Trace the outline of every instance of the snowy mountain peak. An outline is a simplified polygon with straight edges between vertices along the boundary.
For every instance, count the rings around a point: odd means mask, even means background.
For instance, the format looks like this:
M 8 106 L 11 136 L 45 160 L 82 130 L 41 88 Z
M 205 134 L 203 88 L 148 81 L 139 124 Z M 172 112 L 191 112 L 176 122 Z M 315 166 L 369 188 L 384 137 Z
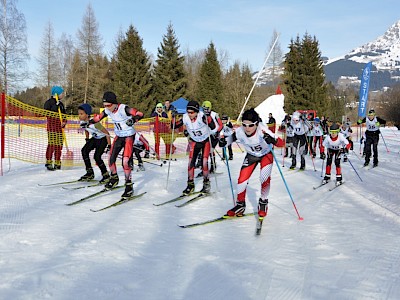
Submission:
M 345 58 L 358 62 L 363 63 L 370 61 L 372 61 L 377 69 L 400 69 L 400 20 L 395 23 L 381 36 L 380 36 L 375 40 L 352 50 Z

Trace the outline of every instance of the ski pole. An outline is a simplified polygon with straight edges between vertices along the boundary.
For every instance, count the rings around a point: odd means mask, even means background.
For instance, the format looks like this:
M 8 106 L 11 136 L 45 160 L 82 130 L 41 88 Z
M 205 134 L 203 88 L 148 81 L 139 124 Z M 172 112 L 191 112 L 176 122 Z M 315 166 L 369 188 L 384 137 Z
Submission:
M 362 161 L 360 157 L 359 158 L 359 154 L 358 156 L 357 153 L 353 150 L 351 150 L 360 161 Z
M 384 138 L 382 132 L 380 132 L 382 139 L 386 148 L 388 153 L 390 152 L 387 146 Z
M 230 169 L 228 161 L 228 158 L 226 154 L 226 147 L 223 147 L 222 150 L 223 150 L 223 154 L 226 160 L 226 164 L 228 172 L 230 184 L 232 196 L 233 203 L 235 206 L 235 198 L 233 188 L 232 182 Z
M 170 167 L 172 155 L 172 147 L 174 139 L 175 122 L 175 116 L 173 116 L 173 121 L 171 141 L 171 145 L 169 149 L 169 155 L 168 160 L 169 158 L 168 166 L 167 179 L 166 186 L 166 190 L 168 189 L 168 185 L 170 172 Z
M 214 152 L 215 151 L 224 163 L 226 166 L 225 158 L 222 156 L 221 155 L 215 148 Z M 222 155 L 225 155 L 226 153 L 226 152 L 225 150 L 225 154 Z
M 348 161 L 353 169 L 356 173 L 360 180 L 363 182 L 362 178 L 360 176 L 354 167 L 349 158 Z
M 319 176 L 323 177 L 323 170 L 325 162 L 325 158 L 324 157 L 321 169 L 321 175 Z
M 240 146 L 240 145 L 236 140 L 236 143 L 241 152 L 244 153 L 244 152 Z
M 268 145 L 270 146 L 270 150 L 273 156 L 279 171 L 282 179 L 285 185 L 287 191 L 289 195 L 299 220 L 304 220 L 299 214 L 299 213 L 295 204 L 292 196 L 281 169 L 278 162 L 275 154 L 273 150 L 272 145 Z

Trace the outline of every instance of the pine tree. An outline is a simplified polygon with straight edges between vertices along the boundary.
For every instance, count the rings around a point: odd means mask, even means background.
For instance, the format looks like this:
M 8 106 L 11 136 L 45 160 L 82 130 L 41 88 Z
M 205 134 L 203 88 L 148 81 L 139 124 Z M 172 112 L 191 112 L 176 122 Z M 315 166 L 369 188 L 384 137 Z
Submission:
M 187 79 L 184 70 L 184 58 L 179 51 L 179 44 L 174 32 L 172 24 L 169 24 L 167 30 L 167 34 L 163 36 L 163 40 L 159 49 L 158 47 L 158 53 L 155 67 L 153 73 L 153 83 L 155 99 L 159 102 L 163 102 L 167 100 L 173 101 L 181 97 L 186 97 Z
M 149 113 L 153 107 L 152 85 L 150 69 L 151 65 L 149 56 L 143 48 L 143 42 L 133 25 L 130 25 L 128 30 L 125 35 L 125 39 L 120 40 L 115 58 L 115 68 L 113 78 L 114 91 L 116 94 L 118 100 L 145 113 Z
M 327 108 L 327 90 L 325 82 L 325 78 L 319 46 L 317 40 L 306 33 L 301 41 L 298 35 L 295 41 L 291 40 L 289 47 L 289 51 L 285 56 L 284 64 L 285 68 L 283 77 L 284 81 L 284 87 L 286 91 L 285 107 L 288 111 L 292 111 L 300 109 L 314 109 L 320 112 L 325 112 Z
M 233 66 L 231 66 L 225 75 L 223 79 L 224 91 L 224 98 L 223 107 L 220 112 L 228 115 L 232 117 L 232 118 L 236 118 L 238 115 L 252 86 L 253 82 L 251 75 L 251 71 L 247 65 L 240 66 L 239 62 L 235 62 Z
M 200 71 L 200 76 L 198 82 L 196 93 L 196 97 L 200 104 L 204 101 L 209 100 L 212 104 L 212 109 L 216 111 L 222 110 L 224 106 L 223 99 L 223 95 L 222 74 L 219 62 L 217 58 L 217 53 L 213 43 L 211 42 L 208 47 L 206 52 L 205 59 L 201 66 Z

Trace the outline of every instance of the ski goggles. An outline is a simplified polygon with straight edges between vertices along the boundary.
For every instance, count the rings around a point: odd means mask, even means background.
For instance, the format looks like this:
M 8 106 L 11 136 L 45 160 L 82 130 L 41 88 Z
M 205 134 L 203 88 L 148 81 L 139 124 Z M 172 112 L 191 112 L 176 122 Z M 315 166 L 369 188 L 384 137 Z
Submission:
M 329 130 L 329 133 L 332 134 L 338 134 L 340 131 L 340 129 L 335 130 L 337 129 L 333 130 Z
M 259 123 L 257 122 L 253 122 L 255 123 L 251 123 L 245 124 L 247 123 L 242 123 L 242 126 L 245 127 L 251 128 L 257 125 Z

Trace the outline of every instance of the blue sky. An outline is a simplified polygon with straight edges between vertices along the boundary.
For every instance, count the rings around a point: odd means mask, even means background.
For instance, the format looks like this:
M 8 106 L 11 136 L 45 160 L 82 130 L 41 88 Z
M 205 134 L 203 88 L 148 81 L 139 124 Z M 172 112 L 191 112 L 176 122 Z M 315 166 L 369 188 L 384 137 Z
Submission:
M 365 1 L 351 1 L 337 0 L 333 2 L 314 0 L 259 1 L 231 0 L 204 0 L 200 1 L 164 0 L 131 1 L 127 0 L 95 0 L 91 2 L 104 43 L 104 52 L 112 55 L 117 34 L 121 30 L 125 33 L 130 23 L 137 29 L 147 51 L 155 56 L 168 24 L 172 23 L 182 51 L 189 49 L 193 51 L 206 48 L 212 40 L 217 48 L 229 52 L 230 64 L 236 60 L 249 63 L 253 71 L 260 70 L 268 51 L 274 29 L 280 33 L 280 46 L 285 54 L 290 40 L 298 35 L 303 36 L 305 32 L 317 37 L 322 55 L 332 58 L 343 55 L 355 48 L 373 40 L 384 33 L 389 27 L 400 19 L 400 0 Z M 46 24 L 51 20 L 57 39 L 63 32 L 76 38 L 76 32 L 81 26 L 89 1 L 79 0 L 52 1 L 48 0 L 19 0 L 16 7 L 25 15 L 27 26 L 29 52 L 31 56 L 30 68 L 35 68 L 35 61 Z

